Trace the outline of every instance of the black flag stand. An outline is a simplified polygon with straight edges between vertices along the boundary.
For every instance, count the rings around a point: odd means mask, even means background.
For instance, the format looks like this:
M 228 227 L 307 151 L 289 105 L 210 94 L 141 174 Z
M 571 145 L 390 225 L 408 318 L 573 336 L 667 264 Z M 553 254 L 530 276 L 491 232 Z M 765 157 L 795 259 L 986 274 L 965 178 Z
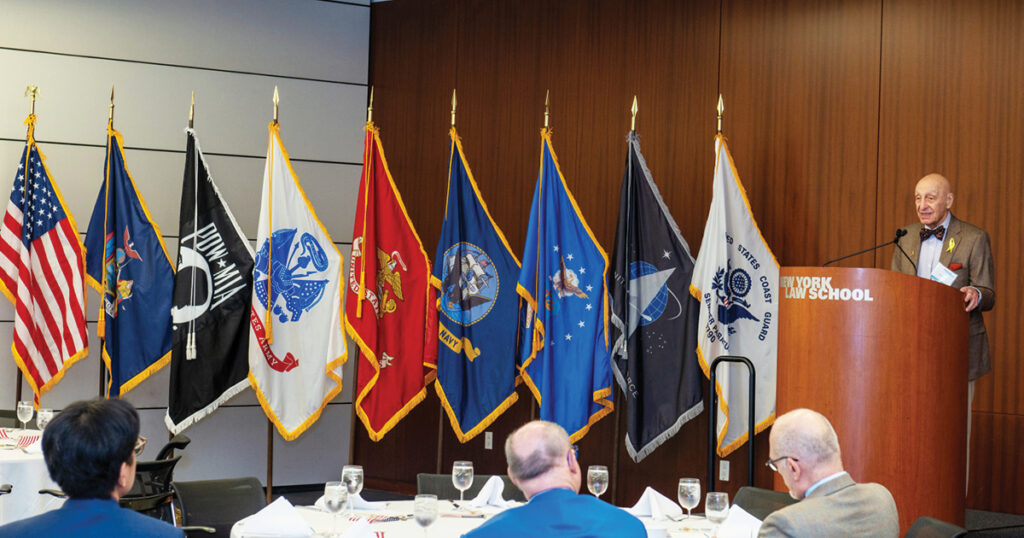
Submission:
M 711 363 L 709 380 L 711 393 L 710 400 L 711 410 L 709 420 L 708 447 L 708 491 L 714 491 L 715 485 L 714 467 L 716 454 L 717 434 L 717 413 L 718 395 L 716 389 L 716 371 L 719 364 L 723 362 L 741 363 L 746 365 L 749 373 L 748 418 L 749 418 L 748 435 L 749 454 L 748 459 L 748 485 L 754 486 L 754 448 L 753 444 L 755 432 L 755 368 L 748 358 L 740 356 L 723 356 L 718 357 Z

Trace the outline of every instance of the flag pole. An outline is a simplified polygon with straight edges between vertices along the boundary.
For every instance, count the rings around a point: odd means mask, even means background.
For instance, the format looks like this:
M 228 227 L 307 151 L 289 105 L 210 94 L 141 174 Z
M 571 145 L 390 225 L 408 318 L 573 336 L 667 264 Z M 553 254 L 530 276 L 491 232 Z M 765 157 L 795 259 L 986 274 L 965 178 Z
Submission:
M 26 86 L 25 95 L 30 98 L 30 113 L 26 138 L 27 145 L 31 144 L 33 137 L 36 98 L 39 93 L 39 87 L 35 85 Z M 23 374 L 21 368 L 17 368 L 16 378 L 15 399 L 15 405 L 22 400 L 22 396 Z M 30 149 L 26 148 L 26 159 Z
M 546 90 L 545 102 L 544 123 L 544 127 L 546 130 L 549 126 L 549 98 L 550 90 Z
M 195 94 L 194 89 L 191 93 L 190 108 L 188 118 L 188 126 L 190 129 L 194 127 L 194 120 L 195 98 Z
M 193 170 L 194 174 L 193 193 L 193 217 L 192 250 L 197 251 L 198 211 L 198 178 L 200 165 L 198 143 L 195 139 L 194 133 L 190 133 L 193 141 Z M 195 318 L 188 321 L 188 332 L 186 340 L 186 360 L 194 360 L 196 356 L 195 331 Z M 196 285 L 197 271 L 190 271 L 190 305 L 196 304 Z M 191 130 L 194 126 L 194 118 L 195 100 L 194 91 L 192 91 L 188 119 L 188 126 Z
M 112 84 L 111 88 L 109 109 L 108 122 L 111 128 L 113 127 L 114 110 L 115 106 L 114 101 L 114 85 Z
M 632 103 L 631 112 L 632 116 L 631 117 L 631 131 L 635 131 L 635 126 L 636 118 L 638 110 L 638 103 L 637 96 L 635 95 Z
M 721 94 L 720 93 L 716 110 L 717 110 L 717 133 L 720 134 L 722 133 L 722 117 L 724 110 L 724 102 Z
M 268 168 L 270 174 L 268 188 L 268 228 L 267 243 L 268 247 L 267 256 L 267 291 L 266 304 L 267 306 L 264 320 L 266 328 L 266 340 L 268 345 L 271 345 L 273 341 L 273 327 L 271 318 L 272 304 L 272 287 L 273 227 L 272 223 L 273 213 L 273 145 L 272 140 L 268 151 L 268 158 L 270 161 Z M 275 85 L 273 97 L 273 120 L 272 122 L 275 127 L 279 126 L 279 98 L 278 87 Z
M 457 90 L 453 89 L 451 104 L 452 108 L 451 109 L 451 126 L 453 129 L 456 125 L 456 110 L 457 104 L 456 91 Z
M 373 165 L 372 154 L 372 147 L 368 148 L 364 148 L 362 185 L 364 186 L 362 215 L 363 214 L 362 230 L 360 235 L 361 241 L 365 243 L 367 224 L 366 210 L 369 200 L 371 173 L 370 169 Z M 357 296 L 356 317 L 361 319 L 362 315 L 362 305 L 366 296 L 365 287 L 365 268 L 367 252 L 362 252 L 360 259 L 360 274 L 359 287 Z M 372 117 L 374 88 L 371 85 L 370 92 L 369 101 L 367 109 L 367 129 L 372 128 Z M 368 134 L 375 137 L 369 130 Z
M 111 136 L 110 132 L 113 128 L 113 122 L 115 105 L 114 102 L 114 85 L 112 84 L 111 88 L 109 110 L 108 115 L 107 154 L 104 185 L 105 208 L 104 223 L 104 240 L 108 232 L 106 228 L 107 224 L 110 194 L 110 170 L 109 166 L 110 158 L 110 140 Z M 109 399 L 110 384 L 113 379 L 108 380 L 108 372 L 105 364 L 102 359 L 102 355 L 105 349 L 105 330 L 104 335 L 99 338 L 101 354 L 99 384 L 100 382 L 100 396 Z M 104 270 L 102 275 L 104 291 L 102 293 L 101 302 L 100 319 L 99 324 L 105 326 L 106 277 L 104 265 Z

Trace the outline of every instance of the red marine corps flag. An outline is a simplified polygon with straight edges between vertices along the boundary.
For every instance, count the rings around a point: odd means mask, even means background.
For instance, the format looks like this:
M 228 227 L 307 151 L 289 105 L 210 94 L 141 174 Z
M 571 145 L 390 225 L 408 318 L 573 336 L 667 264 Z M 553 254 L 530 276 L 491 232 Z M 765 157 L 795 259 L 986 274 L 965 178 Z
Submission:
M 420 402 L 425 398 L 427 384 L 436 377 L 437 347 L 437 315 L 435 289 L 429 285 L 430 264 L 387 167 L 377 128 L 371 121 L 366 126 L 363 172 L 354 226 L 346 305 L 346 316 L 349 334 L 358 344 L 360 351 L 357 374 L 356 411 L 366 428 L 371 440 L 378 441 Z

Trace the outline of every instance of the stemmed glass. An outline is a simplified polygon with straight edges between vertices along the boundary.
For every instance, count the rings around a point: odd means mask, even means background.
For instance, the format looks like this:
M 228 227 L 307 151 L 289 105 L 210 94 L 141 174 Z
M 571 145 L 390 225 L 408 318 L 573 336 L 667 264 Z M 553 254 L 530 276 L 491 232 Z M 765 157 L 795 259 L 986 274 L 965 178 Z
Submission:
M 47 425 L 52 419 L 54 414 L 52 409 L 46 408 L 40 408 L 36 414 L 36 419 L 37 425 L 41 431 L 44 430 Z
M 587 487 L 591 494 L 598 498 L 607 490 L 609 483 L 609 475 L 607 467 L 602 465 L 592 465 L 588 467 L 587 476 Z
M 17 417 L 22 424 L 22 430 L 27 430 L 27 422 L 32 418 L 34 410 L 32 403 L 28 401 L 21 401 L 17 403 L 16 413 Z
M 414 506 L 414 516 L 416 521 L 424 530 L 424 537 L 428 537 L 428 527 L 435 522 L 438 516 L 438 501 L 436 495 L 428 494 L 420 494 L 415 497 Z
M 470 488 L 473 482 L 474 474 L 473 464 L 469 461 L 455 461 L 453 465 L 452 474 L 452 478 L 455 488 L 460 491 L 460 496 L 459 500 L 461 504 L 464 499 L 464 492 Z
M 354 511 L 354 499 L 362 490 L 364 479 L 363 468 L 358 465 L 344 465 L 342 475 L 342 481 L 347 490 L 347 509 L 350 516 Z
M 349 497 L 348 489 L 341 481 L 331 481 L 325 483 L 324 497 L 325 505 L 333 515 L 331 530 L 332 535 L 336 534 L 334 531 L 337 526 L 337 519 L 338 515 L 347 501 Z
M 716 534 L 717 529 L 726 518 L 728 514 L 729 504 L 727 493 L 721 492 L 708 492 L 705 501 L 705 515 L 709 521 L 716 525 Z
M 691 517 L 691 510 L 699 504 L 700 490 L 700 483 L 699 479 L 691 478 L 680 478 L 678 486 L 678 496 L 679 504 L 687 510 L 687 518 Z

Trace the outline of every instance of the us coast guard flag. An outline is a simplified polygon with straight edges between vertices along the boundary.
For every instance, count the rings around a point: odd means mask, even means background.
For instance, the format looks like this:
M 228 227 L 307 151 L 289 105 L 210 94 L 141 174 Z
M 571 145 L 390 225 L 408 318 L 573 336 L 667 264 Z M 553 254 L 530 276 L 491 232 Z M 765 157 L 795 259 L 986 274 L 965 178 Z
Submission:
M 426 386 L 436 375 L 437 343 L 437 317 L 435 289 L 429 284 L 430 264 L 388 168 L 378 130 L 372 122 L 366 124 L 363 172 L 354 226 L 345 316 L 348 332 L 359 347 L 355 409 L 371 440 L 378 441 L 427 396 Z
M 125 165 L 122 136 L 109 122 L 107 132 L 107 151 L 104 182 L 95 204 L 85 240 L 88 281 L 102 296 L 97 334 L 103 339 L 103 359 L 109 374 L 108 385 L 110 397 L 119 397 L 133 388 L 170 361 L 171 341 L 171 315 L 174 269 L 162 237 Z
M 631 458 L 637 463 L 678 432 L 684 423 L 697 416 L 703 409 L 700 367 L 696 357 L 697 338 L 698 302 L 688 292 L 694 264 L 688 245 L 662 199 L 641 152 L 636 132 L 629 132 L 626 166 L 620 196 L 620 209 L 609 283 L 612 299 L 611 317 L 612 367 L 625 398 L 627 423 L 626 448 Z
M 179 225 L 178 265 L 175 278 L 174 305 L 171 310 L 174 327 L 169 389 L 169 402 L 165 422 L 171 434 L 176 434 L 215 411 L 222 404 L 249 386 L 248 375 L 249 312 L 251 307 L 253 255 L 249 242 L 226 205 L 213 181 L 193 130 L 186 129 L 187 142 Z
M 540 169 L 533 199 L 517 291 L 530 307 L 523 330 L 523 357 L 521 371 L 524 379 L 540 406 L 540 418 L 557 423 L 568 431 L 573 442 L 582 438 L 593 424 L 613 410 L 611 391 L 612 378 L 608 337 L 608 302 L 606 280 L 607 257 L 586 223 L 564 180 L 551 145 L 550 130 L 543 129 Z
M 521 268 L 501 230 L 492 219 L 471 172 L 455 127 L 450 130 L 451 137 L 447 201 L 440 239 L 437 247 L 431 283 L 439 290 L 438 369 L 435 387 L 459 442 L 466 442 L 481 432 L 518 399 L 516 392 L 517 331 L 511 329 L 519 323 L 519 299 L 514 284 Z
M 757 434 L 772 424 L 775 419 L 779 265 L 756 225 L 724 137 L 720 133 L 716 138 L 716 160 L 712 200 L 700 250 L 696 260 L 690 293 L 701 302 L 698 332 L 700 364 L 706 375 L 710 376 L 709 365 L 720 355 L 739 355 L 751 359 L 756 371 L 755 418 Z M 748 440 L 748 376 L 746 368 L 727 365 L 719 367 L 716 388 L 720 396 L 718 414 L 718 454 L 724 457 Z
M 347 348 L 341 311 L 342 256 L 319 220 L 300 186 L 280 137 L 278 123 L 269 124 L 269 141 L 262 193 L 250 320 L 252 330 L 249 339 L 249 380 L 265 412 L 285 440 L 294 440 L 316 421 L 329 400 L 341 391 L 341 368 L 347 357 Z

